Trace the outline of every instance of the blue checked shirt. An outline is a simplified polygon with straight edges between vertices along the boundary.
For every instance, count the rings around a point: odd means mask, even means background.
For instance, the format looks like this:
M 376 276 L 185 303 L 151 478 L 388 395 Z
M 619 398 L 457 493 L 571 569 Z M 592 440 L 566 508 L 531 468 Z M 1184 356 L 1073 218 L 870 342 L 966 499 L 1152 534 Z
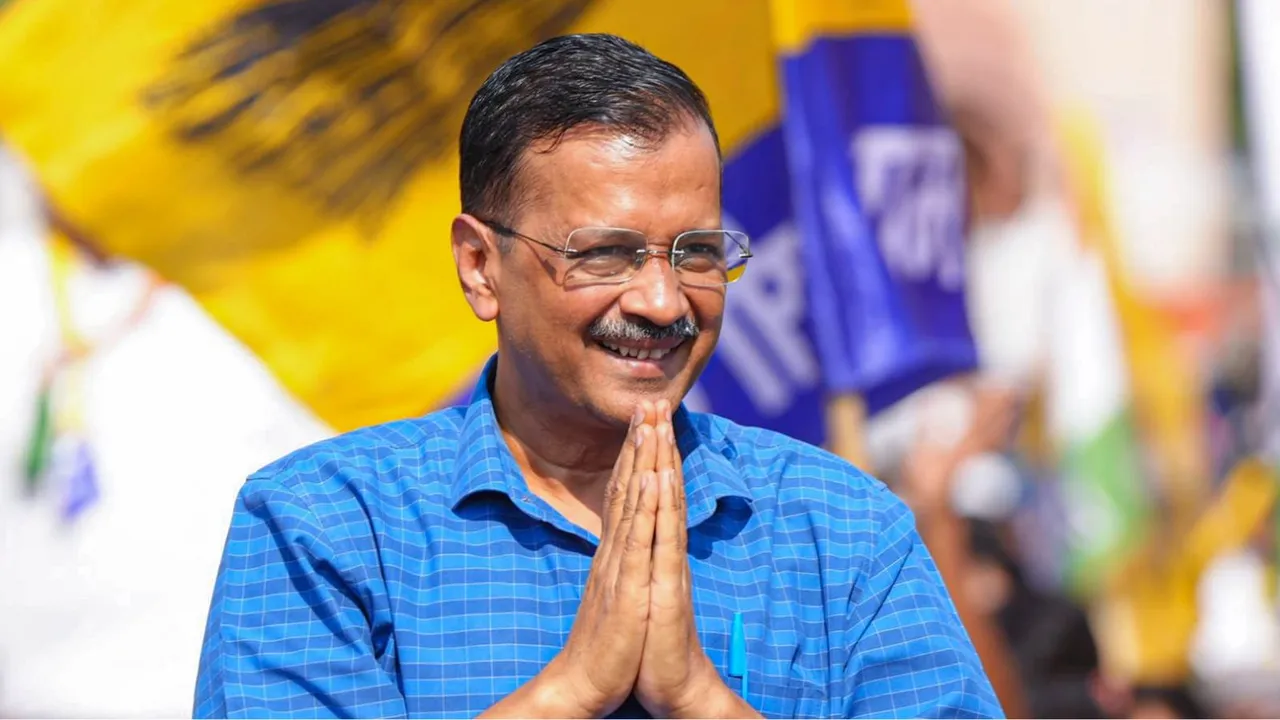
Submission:
M 478 715 L 537 674 L 563 647 L 574 620 L 598 540 L 531 493 L 500 433 L 484 380 L 470 405 L 348 433 L 291 454 L 252 475 L 239 494 L 211 604 L 197 682 L 194 715 L 198 717 L 458 717 Z M 744 614 L 748 651 L 748 702 L 767 717 L 1000 717 L 1001 709 L 907 508 L 882 485 L 835 456 L 784 436 L 681 409 L 675 419 L 687 486 L 689 549 L 697 627 L 704 650 L 735 692 L 742 682 L 726 675 L 733 613 Z M 615 715 L 645 716 L 632 698 Z

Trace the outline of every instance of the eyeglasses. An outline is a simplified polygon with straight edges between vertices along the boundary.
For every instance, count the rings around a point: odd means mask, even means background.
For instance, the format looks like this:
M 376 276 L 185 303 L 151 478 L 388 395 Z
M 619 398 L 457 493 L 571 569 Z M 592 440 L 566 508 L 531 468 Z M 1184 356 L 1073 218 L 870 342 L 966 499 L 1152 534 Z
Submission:
M 748 259 L 752 257 L 749 247 L 749 238 L 745 233 L 728 230 L 692 230 L 681 233 L 673 241 L 670 250 L 649 249 L 649 237 L 638 231 L 624 228 L 604 227 L 581 227 L 570 232 L 562 247 L 547 243 L 493 221 L 479 220 L 497 233 L 526 240 L 555 252 L 569 262 L 565 277 L 566 284 L 618 284 L 631 280 L 650 256 L 667 256 L 682 284 L 699 287 L 717 287 L 733 283 L 744 274 Z

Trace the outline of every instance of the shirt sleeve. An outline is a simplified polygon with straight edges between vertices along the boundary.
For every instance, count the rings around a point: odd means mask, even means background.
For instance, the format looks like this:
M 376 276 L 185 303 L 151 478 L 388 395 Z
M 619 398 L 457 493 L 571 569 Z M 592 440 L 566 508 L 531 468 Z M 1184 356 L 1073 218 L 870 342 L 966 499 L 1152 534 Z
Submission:
M 884 489 L 884 494 L 890 498 L 869 570 L 850 598 L 850 627 L 854 629 L 854 639 L 845 673 L 850 701 L 845 717 L 974 718 L 1002 718 L 1003 711 L 932 559 L 916 529 L 913 515 L 901 501 Z
M 329 538 L 307 499 L 271 478 L 250 478 L 238 497 L 215 586 L 200 660 L 193 712 L 193 717 L 405 717 L 407 708 L 394 676 L 394 652 L 391 633 L 376 631 L 379 599 L 386 600 L 385 588 L 379 590 L 380 574 L 349 538 Z

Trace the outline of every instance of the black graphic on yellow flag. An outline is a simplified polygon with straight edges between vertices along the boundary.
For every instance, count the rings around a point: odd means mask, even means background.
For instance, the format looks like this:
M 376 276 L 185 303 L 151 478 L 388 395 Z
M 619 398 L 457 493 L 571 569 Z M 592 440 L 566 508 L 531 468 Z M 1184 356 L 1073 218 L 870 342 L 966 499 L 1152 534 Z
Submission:
M 178 140 L 212 147 L 240 175 L 270 174 L 324 211 L 328 218 L 356 218 L 367 232 L 375 232 L 400 191 L 424 165 L 443 161 L 452 147 L 470 92 L 486 73 L 527 43 L 562 32 L 579 16 L 590 0 L 553 0 L 534 3 L 497 0 L 464 3 L 357 0 L 312 1 L 286 0 L 245 9 L 188 45 L 143 94 L 145 104 Z
M 293 393 L 338 430 L 423 412 L 462 390 L 494 346 L 493 329 L 474 320 L 460 297 L 448 245 L 449 221 L 458 208 L 456 137 L 468 98 L 486 74 L 505 58 L 545 37 L 572 31 L 615 31 L 684 66 L 707 90 L 728 151 L 775 119 L 777 104 L 766 0 L 92 0 L 9 0 L 0 12 L 0 136 L 27 160 L 57 214 L 107 254 L 137 259 L 188 290 L 215 319 L 254 351 Z

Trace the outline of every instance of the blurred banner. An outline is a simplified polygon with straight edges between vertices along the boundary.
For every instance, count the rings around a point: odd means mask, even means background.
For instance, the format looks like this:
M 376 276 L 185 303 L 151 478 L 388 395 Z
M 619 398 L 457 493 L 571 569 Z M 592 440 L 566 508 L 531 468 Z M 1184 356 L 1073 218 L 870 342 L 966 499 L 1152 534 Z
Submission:
M 942 374 L 973 366 L 974 354 L 964 317 L 960 244 L 963 202 L 958 144 L 942 121 L 914 47 L 906 0 L 777 3 L 734 0 L 440 0 L 429 3 L 404 0 L 105 0 L 86 6 L 72 0 L 10 0 L 0 13 L 0 133 L 28 161 L 57 216 L 105 254 L 136 259 L 187 290 L 211 316 L 261 358 L 285 387 L 337 431 L 427 411 L 461 399 L 495 344 L 493 329 L 475 321 L 458 291 L 447 236 L 450 218 L 458 211 L 456 136 L 471 93 L 501 60 L 553 34 L 602 31 L 619 33 L 683 67 L 707 92 L 725 150 L 725 221 L 750 233 L 757 259 L 730 293 L 722 343 L 689 403 L 814 442 L 823 442 L 823 377 L 882 406 Z M 783 42 L 787 96 L 781 101 L 774 38 Z

